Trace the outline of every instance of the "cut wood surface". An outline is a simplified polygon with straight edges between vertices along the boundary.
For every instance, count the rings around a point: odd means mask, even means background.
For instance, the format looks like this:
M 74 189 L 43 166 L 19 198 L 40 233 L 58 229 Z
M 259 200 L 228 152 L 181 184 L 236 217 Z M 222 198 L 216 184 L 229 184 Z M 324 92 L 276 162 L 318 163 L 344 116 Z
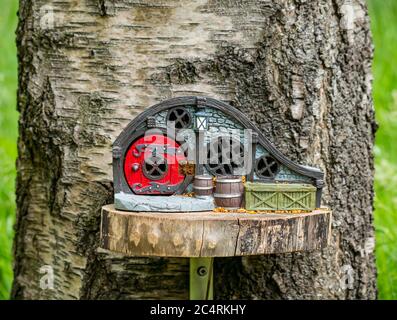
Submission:
M 113 205 L 102 206 L 101 248 L 131 256 L 194 257 L 220 257 L 254 255 L 314 250 L 326 247 L 329 241 L 331 218 L 331 212 L 327 209 L 319 209 L 310 213 L 294 214 L 260 214 L 203 212 L 197 213 L 182 213 L 128 212 L 115 210 Z

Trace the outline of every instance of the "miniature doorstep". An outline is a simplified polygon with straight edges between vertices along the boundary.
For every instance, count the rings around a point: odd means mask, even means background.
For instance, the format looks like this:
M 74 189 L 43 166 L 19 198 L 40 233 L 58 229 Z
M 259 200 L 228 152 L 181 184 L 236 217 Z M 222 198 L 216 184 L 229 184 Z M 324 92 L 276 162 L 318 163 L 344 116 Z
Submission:
M 246 116 L 235 108 L 223 102 L 210 98 L 190 96 L 170 99 L 149 108 L 132 120 L 115 141 L 113 147 L 113 169 L 115 196 L 115 209 L 128 211 L 177 212 L 212 211 L 218 207 L 230 210 L 244 209 L 248 211 L 310 211 L 320 207 L 324 175 L 319 169 L 297 164 L 290 160 L 274 147 L 270 142 Z

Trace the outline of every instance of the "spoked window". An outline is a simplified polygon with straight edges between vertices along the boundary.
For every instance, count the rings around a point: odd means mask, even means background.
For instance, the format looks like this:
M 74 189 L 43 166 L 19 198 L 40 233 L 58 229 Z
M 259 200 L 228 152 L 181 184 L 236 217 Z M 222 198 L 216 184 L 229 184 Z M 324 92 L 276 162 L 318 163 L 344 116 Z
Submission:
M 182 107 L 175 107 L 175 108 L 169 110 L 167 117 L 167 121 L 171 121 L 175 123 L 175 128 L 178 129 L 182 129 L 187 128 L 191 125 L 192 118 L 190 114 L 186 108 Z
M 258 160 L 257 158 L 255 170 L 259 178 L 270 179 L 274 179 L 278 172 L 279 172 L 280 166 L 276 159 L 275 159 L 271 156 L 267 155 L 265 156 L 261 156 Z
M 167 174 L 168 168 L 167 162 L 165 158 L 161 156 L 157 155 L 153 155 L 144 160 L 143 172 L 146 177 L 151 180 L 158 180 L 162 178 Z

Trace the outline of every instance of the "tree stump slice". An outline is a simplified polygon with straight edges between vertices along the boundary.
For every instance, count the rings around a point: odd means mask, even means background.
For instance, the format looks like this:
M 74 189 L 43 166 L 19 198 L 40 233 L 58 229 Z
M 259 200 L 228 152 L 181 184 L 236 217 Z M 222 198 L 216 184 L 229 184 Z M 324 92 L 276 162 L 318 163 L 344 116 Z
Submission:
M 270 254 L 300 251 L 308 251 L 320 249 L 328 245 L 330 236 L 330 229 L 332 216 L 331 211 L 325 208 L 315 210 L 309 213 L 295 214 L 255 214 L 239 213 L 193 212 L 183 213 L 129 212 L 116 210 L 113 205 L 102 206 L 101 241 L 101 248 L 131 256 L 189 257 L 225 257 Z

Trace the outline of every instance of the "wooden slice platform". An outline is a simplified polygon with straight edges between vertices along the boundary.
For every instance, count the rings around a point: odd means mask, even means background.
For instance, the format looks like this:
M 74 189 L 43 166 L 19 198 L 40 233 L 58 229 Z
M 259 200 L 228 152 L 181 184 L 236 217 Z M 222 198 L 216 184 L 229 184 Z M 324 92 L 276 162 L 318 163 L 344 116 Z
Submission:
M 197 212 L 179 213 L 135 212 L 117 211 L 112 204 L 102 207 L 101 242 L 101 248 L 131 256 L 195 257 L 222 257 L 269 254 L 320 249 L 328 245 L 330 235 L 331 213 L 328 209 L 319 209 L 310 213 L 292 214 L 258 214 L 236 213 Z

